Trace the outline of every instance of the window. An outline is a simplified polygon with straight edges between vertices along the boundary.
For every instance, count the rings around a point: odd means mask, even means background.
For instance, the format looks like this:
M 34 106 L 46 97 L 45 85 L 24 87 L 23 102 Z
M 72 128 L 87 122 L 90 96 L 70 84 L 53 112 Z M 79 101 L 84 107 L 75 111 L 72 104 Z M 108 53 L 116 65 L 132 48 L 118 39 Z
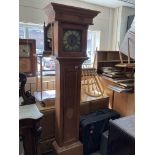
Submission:
M 20 23 L 19 28 L 19 38 L 24 39 L 35 39 L 36 41 L 36 53 L 37 55 L 41 55 L 43 54 L 44 46 L 44 38 L 43 25 L 35 24 L 27 23 L 29 24 L 24 23 Z M 87 45 L 87 55 L 89 59 L 84 62 L 84 64 L 87 64 L 92 67 L 92 65 L 94 61 L 94 59 L 96 48 L 99 50 L 100 42 L 100 31 L 92 31 L 88 30 Z M 56 70 L 55 63 L 51 58 L 47 57 L 43 57 L 42 59 L 42 63 L 43 75 L 48 75 L 55 74 L 55 68 Z M 37 70 L 39 76 L 40 74 L 40 59 L 41 58 L 37 57 Z
M 29 38 L 37 40 L 36 41 L 36 53 L 38 54 L 42 54 L 43 52 L 44 47 L 44 43 L 42 42 L 44 42 L 43 37 L 43 28 L 41 27 L 42 28 L 31 26 L 29 26 L 28 29 Z
M 25 28 L 23 27 L 19 27 L 19 38 L 24 39 L 26 38 L 25 33 Z
M 44 44 L 43 31 L 43 27 L 42 25 L 30 24 L 20 23 L 19 28 L 19 38 L 24 39 L 35 39 L 36 41 L 36 54 L 42 54 L 44 49 Z
M 99 50 L 100 44 L 100 31 L 92 31 L 88 30 L 87 41 L 87 57 L 90 58 L 83 63 L 87 65 L 87 64 L 92 67 L 94 67 L 91 65 L 93 65 L 95 53 L 96 49 Z

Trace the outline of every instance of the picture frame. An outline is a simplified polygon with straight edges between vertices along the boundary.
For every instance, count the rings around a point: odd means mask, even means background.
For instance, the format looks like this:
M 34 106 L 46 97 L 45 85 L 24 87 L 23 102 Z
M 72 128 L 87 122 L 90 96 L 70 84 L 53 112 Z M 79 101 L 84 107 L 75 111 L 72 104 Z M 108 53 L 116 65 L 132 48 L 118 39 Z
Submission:
M 36 55 L 35 57 L 36 51 L 36 40 L 32 39 L 19 39 L 19 72 L 25 73 L 28 76 L 35 76 L 36 74 Z

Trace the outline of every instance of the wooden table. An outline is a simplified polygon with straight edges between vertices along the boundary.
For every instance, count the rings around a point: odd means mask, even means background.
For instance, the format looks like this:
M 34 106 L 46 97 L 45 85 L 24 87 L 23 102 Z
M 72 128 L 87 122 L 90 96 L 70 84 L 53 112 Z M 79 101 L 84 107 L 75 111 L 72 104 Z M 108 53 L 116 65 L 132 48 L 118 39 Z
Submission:
M 101 83 L 105 94 L 109 96 L 109 107 L 113 108 L 115 110 L 120 113 L 121 116 L 127 116 L 135 113 L 135 93 L 133 92 L 119 93 L 111 89 L 109 86 L 118 86 L 118 84 L 114 82 L 115 81 L 111 78 L 108 78 L 104 76 L 100 76 Z
M 43 116 L 42 112 L 41 114 L 40 112 L 35 104 L 31 104 L 29 105 L 19 106 L 19 135 L 22 137 L 24 149 L 24 155 L 40 155 L 39 147 L 38 143 L 42 128 L 40 126 L 40 120 Z

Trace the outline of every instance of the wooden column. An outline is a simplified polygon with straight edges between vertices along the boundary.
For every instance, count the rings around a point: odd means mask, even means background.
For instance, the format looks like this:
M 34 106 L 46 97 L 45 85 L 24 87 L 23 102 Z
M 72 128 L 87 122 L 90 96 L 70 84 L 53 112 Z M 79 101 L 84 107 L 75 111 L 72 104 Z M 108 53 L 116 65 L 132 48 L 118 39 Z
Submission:
M 55 111 L 56 117 L 56 124 L 55 135 L 56 141 L 53 142 L 53 148 L 56 155 L 83 155 L 83 147 L 79 140 L 79 129 L 80 105 L 81 83 L 81 66 L 83 62 L 87 59 L 86 53 L 87 39 L 87 33 L 88 25 L 92 24 L 93 19 L 99 12 L 86 9 L 83 9 L 75 7 L 57 4 L 55 3 L 50 3 L 45 9 L 45 11 L 48 16 L 49 22 L 52 22 L 54 32 L 54 38 L 52 38 L 54 43 L 53 52 L 56 62 L 56 98 L 55 103 L 56 113 Z

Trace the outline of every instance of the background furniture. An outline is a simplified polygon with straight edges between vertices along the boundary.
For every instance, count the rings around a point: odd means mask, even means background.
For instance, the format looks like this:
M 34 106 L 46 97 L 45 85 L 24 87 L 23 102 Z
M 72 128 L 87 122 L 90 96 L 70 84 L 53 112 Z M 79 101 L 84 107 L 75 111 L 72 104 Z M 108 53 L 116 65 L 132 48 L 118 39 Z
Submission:
M 130 116 L 120 118 L 115 120 L 111 120 L 110 123 L 109 135 L 108 140 L 108 154 L 106 155 L 135 155 L 135 119 L 134 115 L 130 115 Z
M 134 114 L 135 110 L 134 91 L 134 68 L 122 67 L 124 68 L 115 67 L 115 65 L 121 62 L 120 57 L 120 56 L 118 51 L 98 51 L 96 52 L 97 56 L 97 70 L 100 76 L 100 81 L 105 94 L 108 96 L 109 96 L 109 100 L 110 102 L 109 106 L 115 110 L 123 116 L 127 116 L 133 114 Z M 101 67 L 114 67 L 117 69 L 115 70 L 120 70 L 120 74 L 121 73 L 117 78 L 117 74 L 115 74 L 116 76 L 108 77 L 108 75 L 104 73 L 103 72 L 103 68 Z M 120 84 L 123 84 L 118 81 L 120 80 L 127 80 L 125 81 L 131 80 L 133 85 L 132 87 L 126 87 Z M 128 62 L 128 56 L 121 54 L 122 55 L 123 63 Z M 134 62 L 133 58 L 132 60 L 131 58 L 131 62 Z M 113 72 L 116 73 L 116 71 Z
M 54 139 L 55 135 L 55 106 L 52 106 L 52 103 L 51 106 L 49 106 L 43 107 L 40 102 L 36 103 L 37 106 L 40 111 L 44 115 L 40 122 L 40 124 L 42 127 L 42 133 L 40 138 L 40 142 L 39 147 L 40 145 L 40 150 L 41 154 L 44 153 L 53 151 L 52 150 L 52 142 L 53 142 L 55 138 Z
M 35 76 L 36 74 L 36 56 L 35 58 L 36 50 L 36 41 L 33 39 L 19 39 L 19 72 L 23 72 L 26 73 L 27 76 Z
M 131 115 L 135 113 L 135 95 L 134 91 L 124 92 L 117 92 L 112 89 L 108 86 L 114 86 L 119 87 L 121 86 L 117 83 L 116 83 L 114 79 L 105 77 L 106 76 L 100 76 L 100 80 L 103 88 L 104 89 L 104 93 L 108 96 L 109 96 L 109 106 L 115 110 L 119 113 L 120 113 L 121 116 L 126 116 Z
M 44 51 L 46 51 L 46 52 L 51 54 L 52 50 L 52 36 L 53 38 L 52 33 L 52 28 L 51 23 L 48 23 L 46 27 L 45 23 L 44 22 Z
M 43 116 L 43 114 L 39 112 L 39 111 L 36 105 L 35 104 L 31 104 L 29 105 L 19 106 L 19 135 L 22 137 L 24 149 L 24 155 L 40 155 L 39 142 L 40 136 L 42 129 L 40 125 L 40 121 Z
M 44 54 L 43 52 L 43 55 L 38 55 L 38 57 L 40 61 L 40 69 L 39 74 L 40 75 L 36 76 L 36 92 L 35 90 L 34 95 L 37 101 L 42 102 L 44 105 L 45 106 L 47 102 L 50 102 L 51 100 L 52 97 L 53 99 L 53 91 L 49 89 L 49 83 L 53 81 L 46 80 L 48 81 L 44 81 L 43 70 L 42 65 L 44 56 L 45 57 L 51 57 L 51 55 L 49 55 L 49 53 Z M 46 87 L 44 87 L 44 85 L 46 82 Z M 40 90 L 39 88 L 40 86 Z M 55 82 L 54 83 L 55 85 Z
M 99 74 L 102 73 L 101 67 L 113 67 L 117 64 L 121 62 L 119 55 L 119 51 L 96 51 L 97 61 L 96 60 L 97 66 L 97 71 Z M 122 53 L 122 58 L 124 63 L 127 63 L 128 61 L 128 57 Z M 133 58 L 132 60 L 131 58 L 131 62 L 134 62 Z

